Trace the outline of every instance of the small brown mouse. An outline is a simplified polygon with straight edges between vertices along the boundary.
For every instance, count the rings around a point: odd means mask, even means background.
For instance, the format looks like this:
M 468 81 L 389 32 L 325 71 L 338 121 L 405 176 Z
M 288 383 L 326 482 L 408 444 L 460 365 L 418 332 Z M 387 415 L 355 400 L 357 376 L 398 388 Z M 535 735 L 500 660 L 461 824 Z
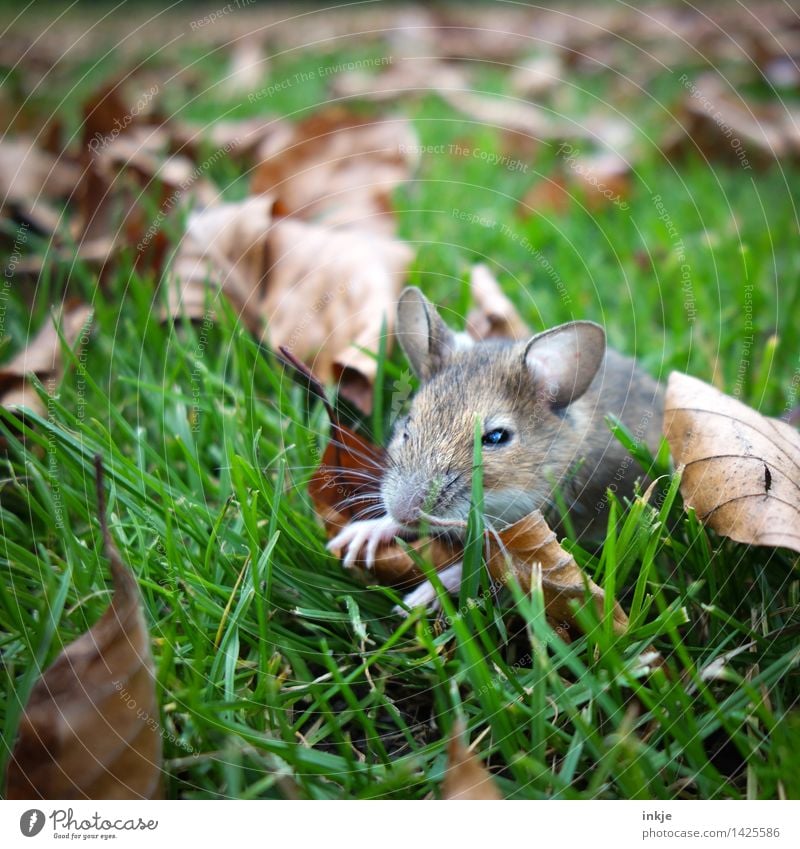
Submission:
M 350 523 L 327 546 L 344 554 L 344 565 L 351 566 L 358 557 L 371 566 L 378 546 L 399 536 L 409 538 L 423 519 L 430 532 L 463 536 L 470 506 L 476 417 L 481 427 L 485 524 L 495 529 L 517 521 L 536 508 L 542 510 L 553 527 L 559 523 L 553 496 L 560 489 L 578 539 L 602 539 L 606 528 L 609 487 L 620 497 L 632 494 L 634 480 L 644 472 L 610 431 L 604 417 L 613 414 L 654 451 L 659 447 L 663 409 L 663 388 L 628 358 L 607 347 L 603 327 L 589 321 L 575 321 L 544 331 L 523 342 L 487 341 L 476 343 L 450 330 L 418 288 L 405 288 L 398 302 L 396 336 L 421 384 L 405 417 L 397 422 L 387 450 L 387 463 L 380 490 L 385 516 Z M 408 607 L 435 601 L 434 589 L 427 582 L 405 598 Z M 459 589 L 462 565 L 456 564 L 439 573 L 450 592 Z

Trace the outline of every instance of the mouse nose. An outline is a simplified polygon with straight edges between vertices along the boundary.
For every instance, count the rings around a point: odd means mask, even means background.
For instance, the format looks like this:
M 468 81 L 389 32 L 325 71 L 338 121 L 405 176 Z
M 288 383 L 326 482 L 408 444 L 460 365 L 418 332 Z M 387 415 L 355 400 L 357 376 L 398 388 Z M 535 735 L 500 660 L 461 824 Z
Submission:
M 406 478 L 390 477 L 385 480 L 383 490 L 383 497 L 388 514 L 397 521 L 403 524 L 414 524 L 419 521 L 419 514 L 426 499 L 428 488 L 422 475 L 416 473 Z

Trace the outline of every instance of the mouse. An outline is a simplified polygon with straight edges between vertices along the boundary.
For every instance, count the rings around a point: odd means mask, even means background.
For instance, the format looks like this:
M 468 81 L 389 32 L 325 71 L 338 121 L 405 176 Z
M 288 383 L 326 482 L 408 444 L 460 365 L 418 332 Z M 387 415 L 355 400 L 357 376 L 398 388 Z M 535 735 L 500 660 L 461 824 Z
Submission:
M 464 540 L 470 508 L 476 420 L 480 431 L 483 484 L 483 516 L 486 529 L 499 530 L 540 509 L 553 530 L 563 535 L 565 523 L 556 505 L 559 492 L 577 542 L 602 541 L 607 527 L 610 488 L 620 499 L 633 495 L 636 478 L 645 478 L 645 472 L 610 431 L 606 416 L 614 415 L 655 454 L 660 444 L 664 402 L 662 385 L 637 365 L 636 361 L 607 346 L 604 328 L 589 320 L 576 320 L 550 328 L 522 341 L 493 339 L 477 342 L 447 326 L 434 306 L 417 287 L 408 287 L 401 293 L 397 307 L 395 336 L 420 384 L 406 414 L 394 423 L 380 485 L 381 516 L 351 522 L 328 543 L 328 549 L 340 555 L 346 568 L 358 562 L 369 569 L 380 546 L 398 538 L 413 540 L 423 524 L 427 533 Z M 405 608 L 434 605 L 438 596 L 427 581 L 404 598 Z M 457 592 L 461 582 L 461 562 L 456 562 L 438 574 L 448 592 Z

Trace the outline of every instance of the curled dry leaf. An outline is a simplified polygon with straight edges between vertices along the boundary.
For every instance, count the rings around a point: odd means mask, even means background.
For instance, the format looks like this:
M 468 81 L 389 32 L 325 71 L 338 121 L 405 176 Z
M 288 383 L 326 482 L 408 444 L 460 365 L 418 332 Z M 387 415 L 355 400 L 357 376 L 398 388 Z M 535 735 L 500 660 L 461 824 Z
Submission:
M 665 403 L 664 432 L 676 463 L 683 466 L 681 490 L 686 506 L 694 507 L 699 518 L 720 534 L 742 543 L 788 548 L 800 553 L 800 434 L 786 422 L 766 417 L 697 378 L 674 372 L 669 377 Z
M 160 272 L 165 258 L 166 244 L 162 231 L 164 219 L 191 200 L 210 205 L 220 194 L 205 175 L 208 162 L 195 166 L 186 155 L 169 153 L 180 140 L 173 137 L 169 123 L 160 121 L 153 109 L 162 89 L 157 81 L 141 79 L 133 73 L 123 81 L 111 83 L 96 93 L 85 105 L 81 151 L 82 175 L 76 190 L 79 212 L 72 229 L 82 258 L 102 265 L 122 246 L 135 248 L 134 260 L 140 270 L 146 266 Z M 159 207 L 155 213 L 143 201 L 144 194 L 154 189 Z
M 472 298 L 475 305 L 467 319 L 467 329 L 471 336 L 478 341 L 493 338 L 524 340 L 532 334 L 517 312 L 515 307 L 502 291 L 498 282 L 488 267 L 483 264 L 477 264 L 471 269 L 470 282 Z
M 498 532 L 497 538 L 489 537 L 488 569 L 493 580 L 505 584 L 512 574 L 525 593 L 530 592 L 534 572 L 541 569 L 541 581 L 548 618 L 552 621 L 575 624 L 570 604 L 574 600 L 583 601 L 588 589 L 595 601 L 598 611 L 602 615 L 604 607 L 604 591 L 584 574 L 574 559 L 558 542 L 555 534 L 548 526 L 541 512 L 537 510 L 515 523 Z M 628 618 L 616 600 L 612 609 L 615 633 L 623 633 L 627 628 Z
M 463 722 L 457 721 L 454 726 L 448 746 L 448 762 L 442 786 L 442 797 L 446 800 L 499 800 L 503 798 L 489 772 L 472 751 L 465 746 L 462 739 L 466 733 Z
M 106 523 L 102 490 L 102 472 L 98 457 L 96 461 L 100 523 L 102 527 L 105 553 L 110 563 L 115 592 L 110 605 L 96 625 L 65 648 L 35 684 L 21 720 L 18 737 L 7 772 L 7 797 L 13 799 L 138 799 L 159 797 L 161 786 L 161 745 L 153 663 L 136 580 L 113 544 Z
M 67 305 L 60 315 L 46 321 L 33 339 L 7 363 L 0 367 L 0 404 L 7 408 L 27 408 L 39 413 L 43 413 L 43 406 L 39 397 L 27 379 L 34 374 L 50 392 L 62 375 L 61 342 L 56 327 L 58 323 L 68 346 L 73 347 L 77 341 L 82 345 L 88 335 L 92 314 L 91 308 L 81 303 L 72 303 Z

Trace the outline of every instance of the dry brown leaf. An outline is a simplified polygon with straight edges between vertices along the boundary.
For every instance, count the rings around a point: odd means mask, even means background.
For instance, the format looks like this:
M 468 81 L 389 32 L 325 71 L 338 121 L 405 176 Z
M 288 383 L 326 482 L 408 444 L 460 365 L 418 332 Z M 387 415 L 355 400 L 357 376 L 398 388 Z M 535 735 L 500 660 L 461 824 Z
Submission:
M 160 272 L 165 259 L 167 246 L 162 230 L 163 221 L 172 213 L 191 201 L 209 204 L 218 200 L 219 192 L 205 176 L 205 167 L 197 166 L 186 156 L 168 152 L 175 146 L 181 147 L 179 127 L 174 138 L 168 123 L 161 121 L 153 111 L 162 87 L 157 82 L 144 80 L 143 75 L 131 74 L 123 80 L 110 83 L 94 95 L 84 106 L 81 158 L 83 173 L 76 190 L 78 213 L 72 227 L 72 237 L 78 244 L 81 258 L 103 264 L 125 245 L 134 249 L 134 261 L 137 269 Z M 143 201 L 145 192 L 151 198 L 154 184 L 160 193 L 156 213 Z
M 131 799 L 152 798 L 161 795 L 161 741 L 152 657 L 136 579 L 124 563 L 112 541 L 106 525 L 101 468 L 97 458 L 98 502 L 105 554 L 110 563 L 114 589 L 111 604 L 95 626 L 66 647 L 35 684 L 21 720 L 18 737 L 7 772 L 7 797 L 13 799 Z
M 290 144 L 283 147 L 275 146 L 253 174 L 252 190 L 256 193 L 269 193 L 276 197 L 276 211 L 280 214 L 290 214 L 332 225 L 354 224 L 388 233 L 394 232 L 394 221 L 388 213 L 390 194 L 395 187 L 408 178 L 417 160 L 418 142 L 409 122 L 405 119 L 368 121 L 335 107 L 312 117 L 297 125 Z
M 324 525 L 329 539 L 333 537 L 358 515 L 364 516 L 364 503 L 347 500 L 378 493 L 380 477 L 383 472 L 384 455 L 383 450 L 369 442 L 350 428 L 332 422 L 331 438 L 324 452 L 320 465 L 309 483 L 309 493 L 317 513 Z M 395 543 L 383 544 L 378 550 L 372 569 L 368 571 L 362 562 L 357 561 L 355 565 L 365 576 L 371 572 L 380 583 L 398 585 L 411 581 L 419 581 L 424 577 L 409 554 Z M 431 556 L 429 540 L 413 542 L 412 547 L 422 554 Z M 364 473 L 375 477 L 370 481 L 365 481 Z M 444 568 L 445 562 L 438 568 Z
M 470 91 L 445 89 L 440 91 L 441 96 L 454 108 L 479 123 L 520 133 L 539 139 L 591 138 L 591 131 L 578 121 L 570 121 L 558 117 L 551 111 L 515 97 L 499 97 Z
M 54 321 L 59 324 L 67 344 L 71 347 L 88 335 L 92 312 L 86 304 L 72 303 L 67 305 L 59 317 L 46 320 L 36 336 L 6 364 L 0 366 L 0 405 L 10 409 L 27 408 L 39 413 L 43 412 L 43 403 L 27 379 L 34 373 L 49 391 L 61 377 L 63 369 L 61 358 L 61 344 Z
M 376 360 L 359 349 L 378 352 L 383 320 L 389 334 L 392 330 L 396 303 L 412 257 L 411 249 L 404 243 L 354 228 L 333 229 L 292 219 L 281 219 L 274 224 L 268 235 L 269 266 L 266 293 L 262 308 L 268 327 L 269 340 L 274 347 L 285 346 L 300 358 L 312 364 L 316 373 L 323 381 L 336 380 L 342 393 L 366 412 L 370 410 L 372 401 L 371 385 L 377 369 Z
M 788 548 L 800 553 L 800 434 L 786 422 L 764 416 L 735 399 L 696 378 L 673 371 L 669 378 L 665 404 L 664 429 L 675 462 L 683 466 L 681 492 L 687 507 L 694 507 L 699 518 L 720 534 L 742 543 Z
M 356 70 L 337 75 L 332 82 L 332 91 L 337 97 L 354 98 L 378 102 L 387 102 L 416 95 L 422 95 L 431 91 L 440 91 L 452 89 L 465 89 L 469 87 L 469 79 L 463 68 L 429 57 L 414 57 L 390 66 L 382 72 L 377 74 Z
M 462 739 L 466 732 L 463 722 L 458 720 L 454 726 L 448 746 L 448 762 L 442 786 L 442 797 L 446 800 L 499 800 L 503 798 L 489 772 L 472 751 L 465 746 Z
M 201 319 L 207 312 L 206 302 L 215 303 L 214 288 L 223 291 L 233 304 L 240 317 L 251 332 L 258 335 L 264 330 L 261 304 L 263 296 L 262 286 L 266 272 L 267 237 L 272 221 L 273 199 L 265 194 L 238 202 L 217 204 L 191 214 L 168 276 L 168 315 L 175 317 L 182 315 L 192 319 Z
M 332 228 L 289 218 L 273 221 L 273 198 L 260 194 L 241 202 L 217 205 L 192 215 L 171 271 L 169 314 L 199 318 L 205 314 L 209 286 L 224 292 L 252 333 L 266 336 L 275 349 L 284 346 L 313 367 L 323 381 L 336 381 L 342 394 L 366 412 L 371 409 L 373 380 L 377 368 L 375 360 L 361 349 L 378 352 L 383 319 L 391 332 L 395 305 L 413 254 L 407 244 L 353 227 Z
M 575 624 L 570 604 L 574 599 L 583 603 L 588 589 L 595 601 L 599 615 L 604 613 L 604 591 L 584 574 L 572 556 L 562 548 L 540 512 L 534 511 L 522 519 L 498 532 L 498 538 L 489 537 L 489 553 L 487 564 L 491 577 L 497 582 L 506 583 L 512 574 L 525 593 L 530 593 L 533 577 L 540 571 L 547 616 L 553 622 Z M 627 629 L 628 618 L 616 600 L 613 609 L 614 631 L 621 634 Z
M 475 305 L 467 318 L 467 331 L 477 341 L 493 338 L 502 338 L 514 340 L 524 340 L 532 334 L 517 312 L 515 307 L 502 291 L 497 280 L 485 264 L 477 264 L 471 269 L 470 284 L 472 299 Z
M 165 244 L 161 232 L 164 221 L 170 214 L 192 202 L 210 204 L 218 200 L 219 192 L 187 156 L 166 154 L 170 137 L 160 128 L 141 126 L 128 130 L 92 153 L 81 185 L 78 217 L 73 228 L 73 234 L 85 259 L 103 255 L 97 246 L 105 246 L 106 258 L 125 245 L 134 248 L 136 265 L 141 268 L 146 255 L 148 268 L 160 270 L 164 259 Z M 151 194 L 154 186 L 159 190 L 159 209 L 154 213 L 142 203 L 144 192 Z
M 631 161 L 611 149 L 574 157 L 566 170 L 568 181 L 580 192 L 581 198 L 590 210 L 600 209 L 610 203 L 621 205 L 625 209 L 625 200 L 631 193 L 630 181 Z
M 207 124 L 201 124 L 179 120 L 171 121 L 167 128 L 173 148 L 185 154 L 202 166 L 198 145 L 203 142 L 235 160 L 244 159 L 250 166 L 260 162 L 290 145 L 296 131 L 289 121 L 273 117 L 256 116 L 242 120 L 223 119 Z
M 76 164 L 63 157 L 57 157 L 39 147 L 33 138 L 20 136 L 12 139 L 4 138 L 0 140 L 0 206 L 13 205 L 22 205 L 25 209 L 41 200 L 65 198 L 72 192 L 81 172 Z
M 800 155 L 800 132 L 797 112 L 781 103 L 762 103 L 750 102 L 739 92 L 732 91 L 730 81 L 714 73 L 707 73 L 686 82 L 688 89 L 676 114 L 678 128 L 670 131 L 662 143 L 662 148 L 667 156 L 675 156 L 687 150 L 698 151 L 708 159 L 723 159 L 747 168 L 787 156 Z

